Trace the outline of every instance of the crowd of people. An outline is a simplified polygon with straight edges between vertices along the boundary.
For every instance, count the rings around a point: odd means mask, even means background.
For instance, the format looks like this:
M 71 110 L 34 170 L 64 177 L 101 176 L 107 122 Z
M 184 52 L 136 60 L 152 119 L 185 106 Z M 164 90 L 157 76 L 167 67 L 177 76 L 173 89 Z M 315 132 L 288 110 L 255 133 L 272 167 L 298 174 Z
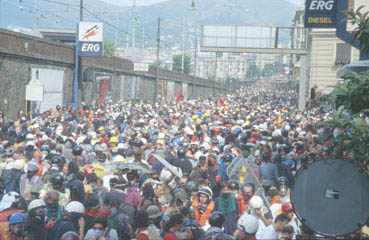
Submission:
M 20 112 L 14 119 L 1 118 L 0 239 L 5 240 L 84 240 L 119 240 L 136 239 L 140 240 L 209 239 L 315 239 L 319 237 L 313 230 L 302 224 L 296 216 L 290 198 L 290 189 L 297 171 L 309 162 L 332 154 L 335 148 L 326 140 L 337 133 L 328 127 L 316 129 L 315 124 L 328 118 L 327 107 L 317 105 L 301 113 L 296 107 L 296 93 L 279 87 L 274 81 L 265 81 L 258 87 L 252 87 L 221 97 L 202 98 L 176 102 L 152 103 L 148 102 L 132 104 L 127 102 L 111 103 L 101 106 L 84 106 L 78 111 L 67 106 L 59 106 L 40 115 L 29 117 Z M 367 233 L 367 227 L 346 238 L 358 239 Z M 251 173 L 245 178 L 245 172 Z

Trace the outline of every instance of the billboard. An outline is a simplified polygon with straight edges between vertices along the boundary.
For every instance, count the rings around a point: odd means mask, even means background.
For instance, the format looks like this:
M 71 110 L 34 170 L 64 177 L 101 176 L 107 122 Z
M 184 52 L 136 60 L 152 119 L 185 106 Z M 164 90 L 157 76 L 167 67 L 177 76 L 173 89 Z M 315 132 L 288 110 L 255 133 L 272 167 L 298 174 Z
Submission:
M 32 109 L 39 113 L 42 113 L 50 109 L 54 109 L 58 105 L 63 105 L 63 88 L 64 70 L 51 69 L 47 68 L 31 68 L 31 84 L 36 82 L 42 86 L 43 86 L 43 100 L 32 104 Z M 40 100 L 42 99 L 37 99 Z
M 304 24 L 306 28 L 335 28 L 336 26 L 336 18 L 337 0 L 306 0 L 305 11 L 305 24 Z
M 80 22 L 78 28 L 78 55 L 84 57 L 82 56 L 89 57 L 102 57 L 104 53 L 103 48 L 104 48 L 103 41 L 103 23 L 99 22 Z

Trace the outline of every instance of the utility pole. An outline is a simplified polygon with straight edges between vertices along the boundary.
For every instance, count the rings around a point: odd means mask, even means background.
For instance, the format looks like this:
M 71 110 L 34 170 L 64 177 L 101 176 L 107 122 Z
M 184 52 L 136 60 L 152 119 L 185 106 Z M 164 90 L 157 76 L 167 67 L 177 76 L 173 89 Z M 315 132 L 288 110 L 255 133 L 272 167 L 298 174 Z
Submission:
M 116 14 L 115 17 L 115 45 L 118 46 L 118 16 L 120 15 Z
M 38 26 L 37 28 L 38 22 L 37 24 L 38 19 L 37 12 L 37 0 L 34 0 L 34 10 L 33 14 L 34 22 L 34 30 L 33 28 L 34 32 L 35 37 L 36 36 L 38 35 L 37 33 L 38 29 L 37 31 Z
M 181 58 L 182 56 L 181 61 L 181 73 L 184 74 L 184 50 L 185 46 L 184 48 L 185 34 L 185 30 L 184 19 L 183 21 L 183 25 L 182 40 L 182 54 Z
M 142 26 L 142 50 L 144 50 L 145 41 L 144 32 L 144 26 Z
M 83 0 L 80 0 L 80 22 L 84 21 L 83 20 Z
M 81 101 L 84 101 L 84 95 L 82 83 L 82 67 L 83 69 L 82 57 L 78 56 L 78 92 L 81 97 Z M 83 0 L 80 0 L 80 22 L 83 22 Z M 80 102 L 77 97 L 76 107 L 78 110 L 79 102 Z M 78 36 L 79 35 L 75 36 L 78 37 Z M 77 52 L 77 47 L 76 50 Z
M 136 0 L 133 0 L 132 15 L 133 20 L 132 23 L 132 47 L 134 50 L 135 46 L 135 29 L 136 19 L 137 21 L 136 16 L 137 18 L 136 13 Z
M 195 40 L 194 61 L 194 66 L 193 77 L 193 81 L 192 96 L 195 97 L 196 90 L 195 92 L 196 86 L 196 80 L 197 64 L 197 36 L 196 36 Z
M 217 79 L 217 53 L 219 52 L 215 52 L 215 60 L 214 75 L 213 90 L 213 96 L 215 96 L 215 86 Z
M 159 71 L 159 67 L 160 59 L 159 60 L 160 54 L 160 16 L 158 19 L 158 24 L 157 41 L 157 60 L 155 76 L 154 96 L 154 103 L 158 102 L 157 101 L 157 92 L 158 80 L 159 74 L 158 76 Z

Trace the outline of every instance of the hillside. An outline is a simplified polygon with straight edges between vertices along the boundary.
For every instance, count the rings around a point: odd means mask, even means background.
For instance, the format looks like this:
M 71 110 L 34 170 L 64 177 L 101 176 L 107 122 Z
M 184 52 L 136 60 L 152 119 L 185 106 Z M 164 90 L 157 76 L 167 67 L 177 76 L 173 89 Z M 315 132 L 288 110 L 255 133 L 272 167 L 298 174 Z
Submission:
M 184 0 L 168 0 L 163 2 L 154 4 L 150 6 L 141 6 L 136 8 L 139 16 L 138 20 L 139 24 L 136 29 L 137 45 L 140 45 L 140 41 L 142 37 L 142 25 L 145 29 L 145 36 L 146 40 L 149 45 L 154 45 L 157 25 L 157 19 L 160 15 L 162 19 L 162 35 L 173 34 L 176 41 L 180 41 L 182 30 L 182 22 L 198 27 L 203 24 L 244 25 L 249 25 L 253 26 L 260 25 L 269 26 L 273 25 L 284 26 L 289 26 L 297 8 L 297 6 L 287 1 L 281 0 L 196 0 L 196 11 L 189 11 L 190 1 Z M 38 0 L 38 8 L 41 10 L 52 10 L 53 12 L 39 11 L 38 28 L 62 28 L 71 29 L 75 28 L 79 18 L 79 10 L 78 6 L 69 6 L 52 3 L 57 2 L 65 4 L 69 4 L 78 5 L 79 1 L 73 0 Z M 8 26 L 19 26 L 33 30 L 33 1 L 29 0 L 25 0 L 21 3 L 14 0 L 1 0 L 1 11 L 0 26 L 4 28 L 8 28 Z M 103 12 L 125 12 L 119 15 L 119 41 L 121 46 L 130 30 L 131 17 L 130 14 L 131 9 L 127 7 L 115 6 L 99 0 L 84 0 L 86 9 L 84 12 L 84 21 L 101 21 L 90 13 L 98 11 Z M 114 39 L 115 29 L 105 23 L 105 39 Z M 98 17 L 113 25 L 115 24 L 114 15 L 110 14 L 100 14 Z M 167 44 L 174 43 L 168 41 Z M 110 0 L 111 4 L 115 1 Z

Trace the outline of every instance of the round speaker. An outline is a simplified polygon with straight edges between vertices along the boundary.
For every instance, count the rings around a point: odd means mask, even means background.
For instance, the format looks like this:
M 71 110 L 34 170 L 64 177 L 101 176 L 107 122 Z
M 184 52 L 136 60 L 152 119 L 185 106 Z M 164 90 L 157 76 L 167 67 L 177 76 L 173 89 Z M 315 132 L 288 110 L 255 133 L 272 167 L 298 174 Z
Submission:
M 359 229 L 368 221 L 369 213 L 369 177 L 367 173 L 360 168 L 357 164 L 341 159 L 323 159 L 308 164 L 306 168 L 300 169 L 296 175 L 294 183 L 291 189 L 291 200 L 297 216 L 301 222 L 319 234 L 327 236 L 343 236 L 354 232 Z

